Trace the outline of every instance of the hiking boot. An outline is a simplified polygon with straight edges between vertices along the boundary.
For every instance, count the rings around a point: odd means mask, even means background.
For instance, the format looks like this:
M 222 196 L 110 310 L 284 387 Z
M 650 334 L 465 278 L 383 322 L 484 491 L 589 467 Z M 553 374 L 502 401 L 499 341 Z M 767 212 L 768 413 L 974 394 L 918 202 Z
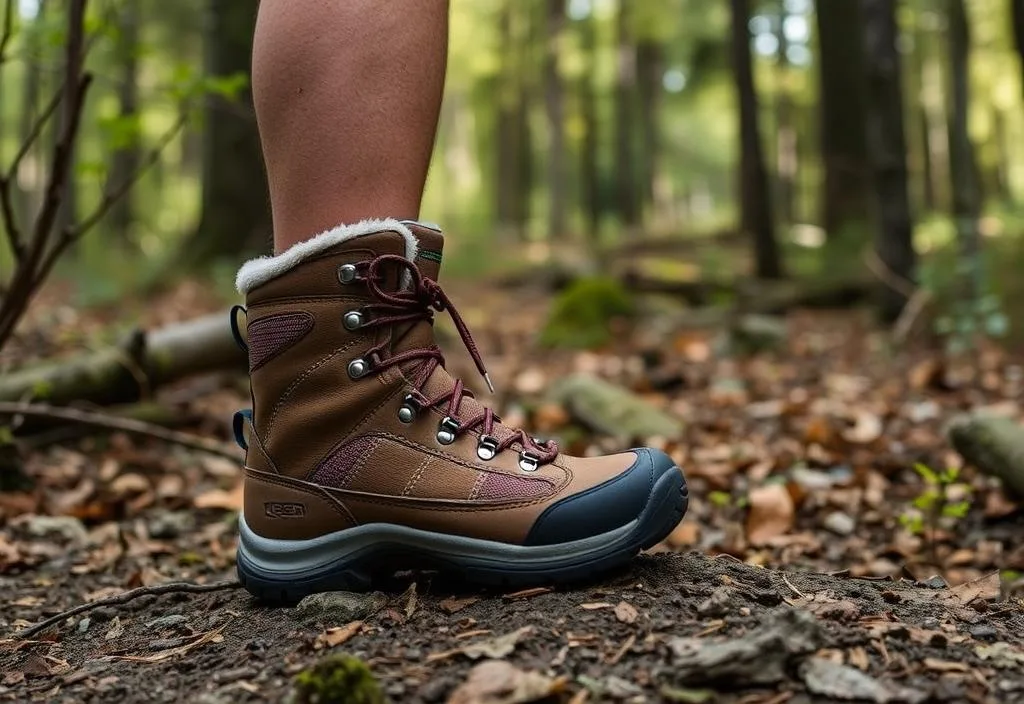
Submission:
M 236 438 L 246 447 L 244 509 L 239 521 L 238 575 L 245 587 L 259 598 L 292 601 L 317 591 L 366 589 L 374 572 L 422 567 L 452 571 L 473 582 L 517 586 L 583 579 L 621 564 L 665 538 L 685 514 L 688 494 L 681 471 L 665 453 L 647 447 L 604 457 L 578 458 L 560 453 L 556 445 L 507 426 L 444 368 L 444 358 L 433 337 L 433 314 L 448 313 L 489 387 L 490 381 L 467 327 L 437 282 L 443 245 L 441 232 L 418 223 L 383 220 L 335 228 L 278 255 L 249 261 L 238 271 L 237 287 L 246 297 L 246 320 L 253 409 L 236 415 Z

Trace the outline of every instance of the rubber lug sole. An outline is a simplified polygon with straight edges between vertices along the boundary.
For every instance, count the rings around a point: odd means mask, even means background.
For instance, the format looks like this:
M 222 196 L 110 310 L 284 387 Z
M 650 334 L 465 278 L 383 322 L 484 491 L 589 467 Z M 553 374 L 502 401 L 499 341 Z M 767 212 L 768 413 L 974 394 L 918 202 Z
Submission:
M 476 585 L 509 588 L 568 584 L 587 581 L 627 564 L 640 550 L 648 549 L 665 539 L 680 521 L 687 510 L 689 498 L 688 489 L 682 473 L 677 469 L 663 474 L 653 486 L 647 505 L 628 533 L 608 542 L 607 548 L 578 555 L 568 550 L 565 555 L 532 564 L 529 559 L 482 560 L 473 555 L 434 554 L 420 546 L 404 546 L 391 541 L 381 544 L 370 544 L 339 559 L 298 574 L 294 571 L 277 573 L 259 566 L 248 557 L 241 541 L 237 559 L 237 574 L 242 585 L 259 600 L 278 603 L 295 603 L 310 594 L 327 591 L 366 591 L 372 588 L 375 578 L 400 570 L 419 569 L 437 570 Z

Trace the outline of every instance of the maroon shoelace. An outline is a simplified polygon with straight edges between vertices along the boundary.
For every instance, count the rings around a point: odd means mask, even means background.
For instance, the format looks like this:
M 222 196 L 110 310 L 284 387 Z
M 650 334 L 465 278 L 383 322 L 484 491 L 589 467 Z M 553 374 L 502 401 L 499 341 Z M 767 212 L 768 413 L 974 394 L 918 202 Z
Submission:
M 364 327 L 379 327 L 433 320 L 434 312 L 447 312 L 455 326 L 478 371 L 492 393 L 493 388 L 481 355 L 467 326 L 454 305 L 437 282 L 423 275 L 414 262 L 397 255 L 382 255 L 356 266 L 364 271 L 363 277 L 370 292 L 379 302 L 363 307 L 368 316 Z M 559 453 L 554 441 L 539 442 L 520 429 L 516 429 L 500 441 L 493 437 L 493 430 L 500 420 L 489 407 L 469 418 L 460 418 L 459 413 L 463 398 L 475 395 L 457 378 L 451 390 L 432 398 L 425 397 L 422 388 L 435 370 L 445 364 L 443 352 L 437 345 L 415 348 L 387 356 L 387 347 L 400 340 L 386 340 L 370 348 L 365 355 L 375 372 L 414 361 L 421 361 L 411 382 L 414 388 L 413 399 L 422 410 L 447 404 L 445 414 L 458 425 L 448 429 L 457 436 L 479 427 L 482 436 L 492 438 L 495 455 L 517 442 L 541 464 L 551 462 Z M 385 290 L 382 285 L 385 280 L 385 267 L 390 265 L 397 267 L 407 285 L 396 291 Z

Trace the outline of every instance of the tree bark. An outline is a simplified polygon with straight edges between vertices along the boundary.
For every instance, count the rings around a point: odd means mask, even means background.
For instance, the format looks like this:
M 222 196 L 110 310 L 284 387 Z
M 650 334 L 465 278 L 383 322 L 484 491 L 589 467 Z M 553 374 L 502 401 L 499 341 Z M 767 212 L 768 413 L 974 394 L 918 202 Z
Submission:
M 580 156 L 581 186 L 580 194 L 581 204 L 589 237 L 596 241 L 599 236 L 601 210 L 599 196 L 598 146 L 600 142 L 598 138 L 597 104 L 595 93 L 593 73 L 587 69 L 580 74 L 578 87 L 581 119 L 583 124 L 583 133 Z M 592 13 L 580 22 L 581 46 L 586 67 L 594 65 L 596 58 L 595 20 Z
M 976 159 L 968 128 L 969 88 L 968 66 L 969 56 L 969 25 L 963 0 L 948 0 L 950 81 L 949 139 L 950 167 L 954 218 L 956 222 L 962 259 L 967 271 L 963 290 L 967 304 L 978 299 L 981 287 L 980 237 L 978 227 L 981 199 Z
M 755 272 L 758 277 L 767 279 L 782 278 L 783 272 L 779 250 L 775 237 L 768 177 L 763 154 L 758 124 L 758 104 L 754 82 L 748 23 L 750 15 L 749 0 L 731 0 L 732 17 L 731 22 L 733 67 L 739 107 L 740 175 L 741 229 L 752 237 L 755 263 Z
M 639 197 L 638 208 L 641 212 L 650 212 L 654 204 L 655 181 L 657 176 L 658 156 L 661 142 L 658 117 L 659 99 L 661 92 L 661 77 L 664 69 L 663 50 L 659 44 L 649 39 L 645 39 L 636 45 L 636 64 L 640 117 L 641 139 L 641 152 L 639 162 L 641 172 L 637 189 Z
M 524 46 L 529 38 L 529 18 L 521 6 L 513 2 L 503 4 L 499 22 L 503 60 L 501 71 L 497 79 L 497 94 L 496 137 L 498 144 L 495 185 L 496 189 L 496 216 L 500 234 L 513 234 L 520 239 L 524 237 L 530 213 L 529 198 L 532 179 L 532 167 L 528 101 L 528 88 L 525 76 L 527 50 Z
M 138 0 L 127 0 L 119 17 L 120 30 L 115 50 L 116 58 L 120 71 L 118 93 L 120 118 L 125 120 L 138 119 L 138 85 L 137 81 L 138 63 L 137 58 L 140 20 Z M 139 135 L 136 131 L 132 136 L 130 143 L 121 145 L 113 153 L 105 191 L 111 192 L 123 187 L 139 169 L 141 161 Z M 129 246 L 131 238 L 130 230 L 134 219 L 133 197 L 134 189 L 129 188 L 111 208 L 107 217 L 111 230 L 120 244 Z
M 547 0 L 546 25 L 546 44 L 544 68 L 545 83 L 544 92 L 549 134 L 549 152 L 547 156 L 549 201 L 548 226 L 548 235 L 553 238 L 564 235 L 567 224 L 567 201 L 566 194 L 568 183 L 565 154 L 565 123 L 564 88 L 559 69 L 559 51 L 566 20 L 564 0 Z
M 620 219 L 627 232 L 632 230 L 640 223 L 636 196 L 635 179 L 636 162 L 633 141 L 633 112 L 636 90 L 636 54 L 634 48 L 628 8 L 626 0 L 619 0 L 616 18 L 617 38 L 617 72 L 615 88 L 615 103 L 616 133 L 615 137 L 616 157 L 616 198 Z
M 822 220 L 828 236 L 836 236 L 847 230 L 861 230 L 865 227 L 870 193 L 870 170 L 867 157 L 867 139 L 865 131 L 865 98 L 861 11 L 857 0 L 826 0 L 815 5 L 820 48 L 820 68 L 819 72 L 821 153 L 824 169 L 824 179 Z
M 47 363 L 4 374 L 0 382 L 0 401 L 21 401 L 42 400 L 55 405 L 64 405 L 78 400 L 104 404 L 133 401 L 148 395 L 160 386 L 192 375 L 228 369 L 245 370 L 246 354 L 236 345 L 228 323 L 228 312 L 224 311 L 149 332 L 138 330 L 132 333 L 118 346 L 90 353 L 68 360 Z
M 776 196 L 779 207 L 780 218 L 783 223 L 790 224 L 794 222 L 794 208 L 796 173 L 798 161 L 797 146 L 797 136 L 794 124 L 794 107 L 791 93 L 790 78 L 790 65 L 787 53 L 788 43 L 784 29 L 788 13 L 783 2 L 781 6 L 777 36 L 778 46 L 775 70 L 777 81 L 775 100 L 776 144 Z
M 892 273 L 909 281 L 914 278 L 915 256 L 912 240 L 912 218 L 909 203 L 905 137 L 902 108 L 902 85 L 895 6 L 896 0 L 861 0 L 865 65 L 867 80 L 867 143 L 874 179 L 877 224 L 875 246 L 879 257 Z M 882 282 L 879 297 L 880 316 L 888 322 L 896 321 L 906 302 L 904 292 Z
M 267 186 L 250 90 L 247 85 L 233 102 L 212 94 L 206 100 L 202 162 L 202 215 L 197 229 L 183 254 L 186 263 L 204 262 L 221 257 L 238 258 L 244 251 L 265 248 L 272 234 Z M 257 5 L 256 0 L 208 0 L 204 46 L 207 73 L 212 76 L 249 75 L 252 41 Z

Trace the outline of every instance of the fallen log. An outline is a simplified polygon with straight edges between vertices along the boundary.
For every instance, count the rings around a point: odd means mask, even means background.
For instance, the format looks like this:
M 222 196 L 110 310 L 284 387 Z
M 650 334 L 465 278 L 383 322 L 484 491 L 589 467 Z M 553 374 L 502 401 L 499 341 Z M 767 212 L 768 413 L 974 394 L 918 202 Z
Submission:
M 151 331 L 134 330 L 118 345 L 65 360 L 46 362 L 9 373 L 0 378 L 0 401 L 31 401 L 42 400 L 52 405 L 64 405 L 77 401 L 86 401 L 98 404 L 130 402 L 149 397 L 160 386 L 194 375 L 235 368 L 245 371 L 246 357 L 233 340 L 227 310 Z
M 1009 418 L 978 414 L 968 414 L 952 420 L 947 429 L 947 435 L 956 451 L 970 464 L 986 474 L 1000 479 L 1007 493 L 1024 500 L 1024 428 Z

